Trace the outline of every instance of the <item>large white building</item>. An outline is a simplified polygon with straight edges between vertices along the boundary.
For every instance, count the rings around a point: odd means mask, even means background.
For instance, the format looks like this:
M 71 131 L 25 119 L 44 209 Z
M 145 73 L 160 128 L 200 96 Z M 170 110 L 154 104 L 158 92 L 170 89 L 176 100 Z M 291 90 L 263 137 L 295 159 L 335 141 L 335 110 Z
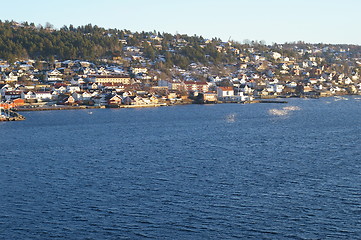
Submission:
M 98 83 L 104 83 L 121 84 L 130 84 L 131 82 L 131 80 L 129 76 L 123 75 L 90 75 L 89 77 L 93 82 Z

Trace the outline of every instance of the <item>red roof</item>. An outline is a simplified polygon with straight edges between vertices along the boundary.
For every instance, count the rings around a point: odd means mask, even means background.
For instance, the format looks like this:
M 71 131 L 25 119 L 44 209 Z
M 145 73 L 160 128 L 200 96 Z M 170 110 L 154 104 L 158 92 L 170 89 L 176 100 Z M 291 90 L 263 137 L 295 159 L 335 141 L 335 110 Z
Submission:
M 223 91 L 233 91 L 234 90 L 233 87 L 218 87 Z
M 67 85 L 68 84 L 60 83 L 55 83 L 54 86 L 57 87 L 61 87 L 62 86 L 66 87 Z

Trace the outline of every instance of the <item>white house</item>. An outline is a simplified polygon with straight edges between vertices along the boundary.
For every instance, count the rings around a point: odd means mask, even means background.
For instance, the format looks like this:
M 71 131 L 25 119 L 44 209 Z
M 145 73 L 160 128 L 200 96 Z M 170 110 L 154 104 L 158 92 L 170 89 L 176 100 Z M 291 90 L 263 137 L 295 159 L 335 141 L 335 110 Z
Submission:
M 59 93 L 65 93 L 67 90 L 68 89 L 64 86 L 59 86 L 61 87 L 54 88 L 55 91 Z
M 276 60 L 282 57 L 282 55 L 281 54 L 277 52 L 273 52 L 272 55 L 272 57 Z
M 86 92 L 76 91 L 78 92 L 73 92 L 71 96 L 73 97 L 75 101 L 85 101 L 89 100 L 94 96 L 90 93 L 85 91 Z
M 27 99 L 36 99 L 36 95 L 35 92 L 31 91 L 27 91 L 29 92 L 24 93 L 24 98 Z
M 19 75 L 16 73 L 10 72 L 7 76 L 4 72 L 3 76 L 3 80 L 5 80 L 7 82 L 13 82 L 18 81 Z
M 80 87 L 78 86 L 70 85 L 72 86 L 67 86 L 67 90 L 71 93 L 75 92 L 80 91 Z
M 130 70 L 132 73 L 136 75 L 137 74 L 142 73 L 146 73 L 148 72 L 147 68 L 143 68 L 139 67 L 140 68 L 134 67 L 135 68 L 131 67 Z
M 255 90 L 247 85 L 245 85 L 242 89 L 241 87 L 241 91 L 246 94 L 248 95 L 253 93 L 254 91 Z
M 349 77 L 345 79 L 344 82 L 346 85 L 354 84 L 353 83 L 353 82 Z
M 59 70 L 55 69 L 47 72 L 46 73 L 45 80 L 49 82 L 60 81 L 64 80 L 63 79 L 63 75 Z
M 83 92 L 82 96 L 82 100 L 90 100 L 92 98 L 92 94 L 86 91 L 84 92 Z
M 44 101 L 52 100 L 54 96 L 51 91 L 38 91 L 40 92 L 35 92 L 36 98 L 37 100 Z
M 233 87 L 218 87 L 217 90 L 217 97 L 220 99 L 228 99 L 232 97 L 234 97 L 234 91 Z
M 268 92 L 272 92 L 281 93 L 283 91 L 284 87 L 283 85 L 277 84 L 271 84 L 273 85 L 268 85 L 266 89 L 267 89 Z
M 292 88 L 296 88 L 297 87 L 297 83 L 292 81 L 293 82 L 288 82 L 286 83 L 286 87 Z

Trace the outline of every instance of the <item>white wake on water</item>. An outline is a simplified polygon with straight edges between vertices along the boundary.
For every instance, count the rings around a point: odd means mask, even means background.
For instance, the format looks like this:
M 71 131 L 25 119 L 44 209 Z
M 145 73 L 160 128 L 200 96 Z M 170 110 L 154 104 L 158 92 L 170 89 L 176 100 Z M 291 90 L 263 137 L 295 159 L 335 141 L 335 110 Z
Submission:
M 281 109 L 269 109 L 268 112 L 270 115 L 279 116 L 285 116 L 289 115 L 289 113 L 293 111 L 297 111 L 301 110 L 301 108 L 297 106 L 286 106 L 288 107 L 284 107 Z

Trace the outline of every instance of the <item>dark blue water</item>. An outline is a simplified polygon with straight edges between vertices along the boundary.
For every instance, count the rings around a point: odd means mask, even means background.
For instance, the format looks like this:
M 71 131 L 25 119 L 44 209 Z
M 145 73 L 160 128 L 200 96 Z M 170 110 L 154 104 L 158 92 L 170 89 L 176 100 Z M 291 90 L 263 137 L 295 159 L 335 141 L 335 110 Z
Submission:
M 288 104 L 253 104 L 195 105 L 142 109 L 110 109 L 34 112 L 24 112 L 27 121 L 0 123 L 0 239 L 237 239 L 361 239 L 361 101 L 350 96 L 348 101 L 329 98 L 313 100 L 291 99 Z M 270 109 L 277 109 L 282 115 L 272 115 Z M 293 105 L 292 111 L 282 109 Z

